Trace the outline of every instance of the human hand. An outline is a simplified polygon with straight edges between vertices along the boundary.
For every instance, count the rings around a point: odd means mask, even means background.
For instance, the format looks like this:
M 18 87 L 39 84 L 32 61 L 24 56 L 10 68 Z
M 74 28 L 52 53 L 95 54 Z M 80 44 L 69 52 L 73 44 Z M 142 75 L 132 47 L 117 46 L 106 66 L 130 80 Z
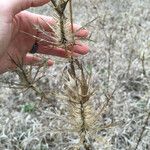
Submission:
M 0 73 L 3 73 L 16 67 L 14 63 L 11 61 L 10 56 L 14 61 L 18 61 L 19 59 L 23 59 L 24 63 L 28 65 L 29 64 L 34 64 L 42 60 L 39 57 L 28 54 L 36 40 L 36 39 L 32 37 L 27 34 L 22 33 L 21 31 L 23 31 L 30 34 L 38 37 L 42 36 L 38 34 L 37 30 L 33 28 L 33 25 L 38 25 L 44 27 L 46 31 L 47 25 L 45 21 L 49 23 L 50 24 L 54 24 L 55 22 L 52 18 L 45 16 L 34 14 L 23 10 L 30 8 L 31 7 L 37 7 L 49 2 L 51 0 L 6 0 L 0 0 L 0 8 L 1 6 L 0 13 Z M 44 46 L 40 43 L 38 47 L 37 53 L 39 53 L 58 56 L 63 57 L 65 56 L 65 50 L 60 48 L 52 48 Z M 86 54 L 88 50 L 88 46 L 84 44 L 80 44 L 73 47 L 73 51 L 76 53 L 82 54 Z M 81 37 L 85 37 L 89 34 L 87 30 L 81 30 L 77 32 L 77 36 Z M 48 65 L 52 65 L 54 63 L 50 60 L 49 59 L 48 64 Z M 77 28 L 79 27 L 75 26 L 75 30 L 79 29 Z

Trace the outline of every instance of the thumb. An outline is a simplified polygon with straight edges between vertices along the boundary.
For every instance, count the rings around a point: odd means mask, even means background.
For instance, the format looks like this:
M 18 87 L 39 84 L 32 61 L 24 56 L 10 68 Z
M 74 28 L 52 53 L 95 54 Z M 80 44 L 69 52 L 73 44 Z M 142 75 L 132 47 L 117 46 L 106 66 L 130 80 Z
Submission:
M 1 0 L 0 5 L 0 6 L 2 9 L 0 10 L 1 14 L 3 14 L 5 16 L 9 16 L 14 17 L 15 15 L 23 10 L 27 9 L 31 7 L 36 7 L 41 6 L 49 2 L 51 0 L 6 0 L 8 1 L 4 0 Z

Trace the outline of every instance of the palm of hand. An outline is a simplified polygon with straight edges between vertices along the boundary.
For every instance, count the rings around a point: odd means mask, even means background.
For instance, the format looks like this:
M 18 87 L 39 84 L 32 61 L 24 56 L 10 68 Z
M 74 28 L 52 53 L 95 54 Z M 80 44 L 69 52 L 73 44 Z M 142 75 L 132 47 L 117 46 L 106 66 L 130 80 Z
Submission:
M 46 31 L 51 32 L 48 26 L 45 22 L 47 22 L 50 24 L 55 24 L 55 22 L 52 18 L 35 14 L 27 12 L 28 11 L 23 11 L 13 17 L 11 16 L 13 15 L 8 15 L 1 19 L 1 15 L 0 18 L 0 22 L 2 22 L 0 32 L 0 73 L 6 72 L 6 71 L 14 68 L 17 66 L 12 62 L 11 58 L 12 59 L 17 63 L 19 59 L 20 63 L 22 61 L 26 64 L 33 64 L 40 61 L 40 58 L 32 55 L 28 55 L 27 53 L 31 50 L 32 46 L 35 42 L 35 38 L 34 38 L 28 34 L 32 35 L 37 36 L 42 38 L 42 35 L 38 33 L 36 29 L 33 28 L 33 25 L 41 25 Z M 45 47 L 44 45 L 40 44 L 39 45 L 38 53 L 48 54 L 49 55 L 53 55 L 61 57 L 65 57 L 66 56 L 66 52 L 65 50 L 60 48 L 55 48 Z M 84 44 L 80 44 L 73 47 L 72 48 L 75 53 L 83 54 L 85 54 L 88 52 L 88 48 L 89 47 Z M 87 37 L 88 33 L 87 30 L 82 30 L 78 31 L 78 26 L 74 26 L 74 29 L 77 30 L 76 36 L 83 38 Z M 50 60 L 49 59 L 48 64 L 48 65 L 52 65 L 54 63 Z M 42 20 L 44 19 L 45 21 Z
M 7 70 L 11 68 L 11 69 L 15 67 L 15 64 L 12 63 L 11 58 L 15 61 L 21 60 L 23 59 L 24 60 L 26 64 L 34 63 L 39 60 L 37 57 L 26 55 L 30 50 L 35 41 L 35 39 L 30 36 L 26 34 L 21 32 L 22 31 L 26 32 L 32 35 L 36 35 L 37 33 L 37 32 L 34 28 L 33 30 L 33 25 L 35 22 L 36 24 L 38 20 L 34 20 L 37 19 L 37 18 L 33 16 L 28 12 L 27 12 L 23 11 L 25 12 L 20 13 L 13 18 L 5 18 L 6 21 L 2 23 L 2 32 L 0 32 L 1 37 L 0 40 L 0 47 L 1 45 L 0 52 L 0 73 L 3 72 L 5 72 L 6 67 L 7 69 Z

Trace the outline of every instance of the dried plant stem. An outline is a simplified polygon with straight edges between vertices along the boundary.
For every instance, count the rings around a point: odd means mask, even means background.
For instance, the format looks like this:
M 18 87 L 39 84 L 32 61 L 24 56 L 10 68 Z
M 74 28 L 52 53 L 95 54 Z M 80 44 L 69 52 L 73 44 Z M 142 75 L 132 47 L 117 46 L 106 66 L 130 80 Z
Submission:
M 69 9 L 70 13 L 70 19 L 71 25 L 72 39 L 74 45 L 75 43 L 73 33 L 73 13 L 72 4 L 72 0 L 70 0 L 69 3 L 69 7 L 70 11 Z
M 104 30 L 105 36 L 109 39 L 108 42 L 109 46 L 107 50 L 108 54 L 108 58 L 107 71 L 107 92 L 109 93 L 110 82 L 111 74 L 111 66 L 112 64 L 111 65 L 112 61 L 111 63 L 112 57 L 112 53 L 111 52 L 113 44 L 114 45 L 112 37 L 113 33 L 113 30 L 109 37 L 107 35 Z
M 132 58 L 134 50 L 133 48 L 130 53 L 128 64 L 127 73 L 127 78 L 129 75 L 132 63 Z
M 72 4 L 72 0 L 70 0 L 69 3 L 69 8 L 70 14 L 69 12 L 70 16 L 71 29 L 72 37 L 72 45 L 75 45 L 74 35 L 73 30 L 73 13 Z M 74 64 L 74 58 L 71 56 L 70 62 L 72 71 L 74 76 L 76 76 Z M 76 83 L 77 85 L 77 82 Z
M 16 59 L 18 60 L 14 60 L 10 54 L 8 54 L 9 57 L 12 62 L 17 68 L 17 70 L 15 71 L 19 77 L 21 82 L 21 84 L 18 83 L 17 86 L 19 86 L 25 89 L 25 91 L 29 89 L 31 89 L 36 92 L 36 94 L 40 96 L 42 100 L 43 99 L 44 99 L 48 101 L 49 101 L 48 95 L 47 97 L 46 94 L 39 88 L 38 87 L 36 84 L 36 82 L 42 78 L 44 76 L 41 76 L 37 78 L 37 76 L 39 72 L 40 68 L 44 65 L 39 66 L 34 76 L 32 76 L 32 68 L 30 67 L 28 71 L 25 67 L 24 69 L 24 62 L 23 58 L 19 59 L 16 55 Z
M 64 24 L 64 16 L 62 15 L 60 15 L 60 25 L 61 39 L 61 43 L 65 45 L 66 48 L 66 44 L 67 40 L 65 35 Z
M 31 82 L 30 80 L 26 75 L 25 71 L 23 69 L 21 73 L 19 76 L 22 78 L 23 78 L 23 79 L 25 83 L 24 87 L 25 86 L 28 90 L 29 88 L 36 92 L 36 94 L 40 96 L 43 101 L 43 99 L 49 101 L 49 99 L 43 91 L 40 91 L 42 90 L 35 85 L 34 86 L 34 81 L 33 83 L 31 79 Z
M 105 36 L 109 39 L 108 42 L 109 46 L 107 50 L 108 54 L 108 58 L 107 69 L 107 85 L 106 89 L 108 96 L 110 93 L 110 86 L 111 76 L 112 72 L 111 74 L 112 66 L 112 49 L 114 45 L 113 39 L 112 35 L 113 36 L 114 29 L 110 34 L 108 37 L 107 35 Z M 109 104 L 108 102 L 108 106 L 110 111 L 109 112 L 111 117 L 112 123 L 114 119 L 113 108 L 113 102 L 112 100 Z
M 142 68 L 143 74 L 146 78 L 146 74 L 145 63 L 145 53 L 143 53 L 141 61 L 142 63 Z
M 144 124 L 140 133 L 140 135 L 137 142 L 136 147 L 135 146 L 134 150 L 137 150 L 139 145 L 142 140 L 145 129 L 146 131 L 146 126 L 147 126 L 150 119 L 150 111 L 146 117 L 145 122 L 144 120 Z
M 57 8 L 57 4 L 56 4 L 55 0 L 51 0 L 52 4 L 54 5 L 55 9 Z
M 31 87 L 41 98 L 42 101 L 43 99 L 49 101 L 50 100 L 48 96 L 46 96 L 46 94 L 42 91 L 40 91 L 42 90 L 36 87 L 38 86 L 34 86 L 32 85 Z
M 80 136 L 80 143 L 82 143 L 83 147 L 84 145 L 85 150 L 92 150 L 92 148 L 90 144 L 88 144 L 86 137 L 87 132 L 86 134 L 87 131 L 86 126 L 85 115 L 84 104 L 81 100 L 80 105 L 80 110 L 81 118 L 82 122 L 81 127 L 80 133 L 81 131 Z
M 73 87 L 68 86 L 68 93 L 67 97 L 69 98 L 69 104 L 70 106 L 74 106 L 74 104 L 78 105 L 80 110 L 78 113 L 80 119 L 81 117 L 79 128 L 80 142 L 83 146 L 85 150 L 90 150 L 92 149 L 86 138 L 87 134 L 88 133 L 86 133 L 88 129 L 87 128 L 86 115 L 87 111 L 84 105 L 89 99 L 90 98 L 89 94 L 90 95 L 88 90 L 89 88 L 85 77 L 83 68 L 81 63 L 71 55 L 72 56 L 68 55 L 68 51 L 67 46 L 68 44 L 72 46 L 76 45 L 75 44 L 75 42 L 73 30 L 73 19 L 72 0 L 63 1 L 59 1 L 58 5 L 54 0 L 52 0 L 52 4 L 54 5 L 56 11 L 59 16 L 59 24 L 60 28 L 61 40 L 60 41 L 66 51 L 66 55 L 67 55 L 70 66 L 67 70 L 70 76 L 69 76 L 73 81 L 74 79 L 75 86 L 76 87 L 74 87 L 78 94 L 77 94 L 78 96 L 76 97 L 71 93 L 75 91 L 72 91 L 70 94 L 69 89 Z M 68 43 L 65 31 L 65 9 L 68 2 L 69 2 L 69 10 L 71 27 L 71 31 L 72 37 L 71 35 L 72 41 L 69 43 Z M 73 113 L 77 109 L 76 107 L 72 107 L 72 108 L 69 113 Z M 80 75 L 76 74 L 76 73 L 78 69 Z M 79 92 L 80 88 L 82 90 Z M 70 48 L 71 53 L 73 53 L 71 50 Z M 75 117 L 77 117 L 76 115 Z
M 108 52 L 108 60 L 107 73 L 108 74 L 107 79 L 107 92 L 109 92 L 109 86 L 110 82 L 111 70 L 111 49 L 109 47 Z
M 74 73 L 75 76 L 75 71 L 73 63 L 74 59 L 72 56 L 70 56 L 68 52 L 66 42 L 67 44 L 67 39 L 65 33 L 65 25 L 64 27 L 65 21 L 65 16 L 64 12 L 67 4 L 69 2 L 70 19 L 71 25 L 71 31 L 73 34 L 73 24 L 72 9 L 72 2 L 71 0 L 67 0 L 67 1 L 62 3 L 61 1 L 60 4 L 57 5 L 55 1 L 56 0 L 52 0 L 52 4 L 54 5 L 56 11 L 59 16 L 60 31 L 61 39 L 60 41 L 66 51 L 66 54 L 69 59 L 70 65 L 71 63 L 71 68 Z M 74 42 L 74 36 L 72 36 L 73 41 L 72 45 L 76 44 Z
M 80 142 L 85 146 L 83 147 L 87 147 L 84 145 L 86 145 L 85 141 L 86 137 L 85 138 L 86 134 L 85 121 L 84 108 L 83 104 L 84 103 L 80 102 L 80 111 L 82 123 L 81 125 L 81 129 Z

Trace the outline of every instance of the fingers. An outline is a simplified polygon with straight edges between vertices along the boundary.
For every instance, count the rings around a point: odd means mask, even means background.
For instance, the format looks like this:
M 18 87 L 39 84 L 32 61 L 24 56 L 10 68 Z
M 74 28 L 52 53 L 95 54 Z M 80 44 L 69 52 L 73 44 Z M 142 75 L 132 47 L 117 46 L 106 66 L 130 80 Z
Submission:
M 65 58 L 67 57 L 67 54 L 65 50 L 61 48 L 57 48 L 56 46 L 56 48 L 52 48 L 51 46 L 51 48 L 47 46 L 40 46 L 38 52 L 38 53 L 42 53 L 43 54 L 57 56 Z
M 87 30 L 76 24 L 74 24 L 73 27 L 73 31 L 75 34 L 75 36 L 83 38 L 86 38 L 87 37 L 89 33 L 88 30 Z M 69 30 L 71 30 L 71 28 L 69 25 Z
M 8 1 L 1 2 L 4 7 L 3 10 L 4 13 L 6 13 L 10 12 L 13 18 L 17 13 L 18 13 L 22 11 L 23 10 L 27 9 L 31 7 L 36 7 L 41 6 L 49 2 L 51 0 L 6 0 Z
M 36 32 L 34 28 L 33 30 L 33 24 L 36 25 L 43 27 L 46 32 L 46 34 L 41 33 L 43 32 L 38 32 L 37 38 L 38 36 L 40 40 L 41 39 L 44 39 L 48 42 L 43 42 L 45 41 L 39 43 L 38 52 L 39 53 L 51 55 L 63 57 L 66 57 L 66 53 L 64 49 L 53 47 L 52 45 L 54 41 L 53 42 L 52 36 L 56 36 L 54 35 L 50 35 L 53 33 L 50 30 L 50 26 L 49 28 L 48 24 L 53 25 L 56 23 L 53 18 L 45 16 L 35 14 L 28 12 L 22 12 L 24 13 L 20 13 L 24 16 L 26 16 L 24 20 L 22 20 L 26 22 L 22 23 L 23 24 L 25 25 L 27 21 L 29 23 L 30 21 L 30 26 L 26 25 L 30 28 L 27 28 L 23 26 L 20 27 L 23 28 L 19 30 L 25 30 L 27 33 L 36 34 L 37 30 Z M 77 44 L 72 47 L 73 46 L 69 46 L 68 49 L 69 50 L 82 55 L 87 54 L 89 47 L 87 45 L 79 43 L 77 43 Z M 88 30 L 84 29 L 83 28 L 82 30 L 80 26 L 75 24 L 74 27 L 75 36 L 79 37 L 80 38 L 86 38 L 88 35 Z M 68 30 L 70 30 L 70 27 L 68 27 Z M 32 31 L 29 31 L 30 30 Z M 52 46 L 49 46 L 50 45 Z
M 48 43 L 44 43 L 46 42 L 39 43 L 38 52 L 39 53 L 50 55 L 52 55 L 62 57 L 66 57 L 66 50 L 62 48 L 55 47 L 51 45 L 52 46 L 48 45 L 53 43 L 50 38 L 49 40 L 46 36 L 45 38 L 41 35 L 38 36 L 40 37 L 47 40 L 48 41 L 50 42 Z M 67 51 L 67 52 L 71 51 L 71 52 L 80 54 L 84 55 L 88 53 L 89 49 L 88 45 L 84 44 L 77 42 L 79 43 L 76 43 L 73 47 L 72 45 L 68 46 Z M 74 31 L 77 37 L 78 36 L 80 38 L 86 38 L 88 35 L 88 31 L 85 29 L 78 30 L 79 28 L 80 27 L 75 25 Z M 75 55 L 76 57 L 76 54 Z
M 36 56 L 30 55 L 32 54 L 27 54 L 24 59 L 24 64 L 29 65 L 39 65 L 41 63 L 42 59 Z M 53 61 L 49 60 L 48 59 L 47 64 L 49 66 L 51 66 L 55 63 Z
M 39 45 L 38 52 L 39 53 L 50 55 L 62 57 L 67 57 L 68 53 L 70 55 L 76 56 L 80 56 L 77 54 L 81 54 L 83 55 L 88 53 L 89 47 L 87 45 L 83 44 L 76 44 L 76 45 L 68 47 L 67 53 L 65 49 L 54 47 Z
M 63 57 L 66 57 L 66 51 L 64 49 L 55 47 L 53 46 L 48 46 L 53 44 L 52 38 L 51 40 L 51 36 L 50 34 L 52 33 L 46 33 L 50 36 L 43 35 L 43 33 L 39 33 L 38 36 L 39 37 L 42 39 L 45 39 L 47 42 L 40 42 L 39 44 L 38 53 L 46 54 L 51 55 Z M 75 54 L 76 53 L 81 54 L 83 55 L 88 53 L 89 49 L 88 45 L 84 44 L 82 44 L 78 42 L 79 43 L 77 43 L 73 46 L 68 46 L 68 49 L 66 50 L 74 52 L 74 53 L 75 56 L 78 54 Z M 81 26 L 74 24 L 73 28 L 74 28 L 73 30 L 75 34 L 76 37 L 81 38 L 85 38 L 87 37 L 89 33 L 88 30 L 84 29 L 81 28 Z M 71 30 L 70 26 L 69 25 L 68 29 Z M 48 42 L 49 41 L 49 44 Z
M 47 18 L 47 20 L 43 18 L 45 17 L 44 15 L 42 19 L 42 17 L 40 18 L 42 21 L 38 23 L 40 23 L 39 25 L 44 27 L 45 31 L 46 31 L 45 34 L 41 32 L 39 32 L 37 36 L 41 38 L 42 40 L 42 38 L 46 40 L 51 42 L 52 38 L 51 37 L 55 38 L 55 33 L 54 33 L 47 29 L 51 29 L 50 28 L 48 25 L 48 24 L 54 26 L 55 26 L 56 23 L 54 19 L 52 17 L 50 22 L 50 18 L 48 16 Z M 87 38 L 89 33 L 90 32 L 86 29 L 84 29 L 80 26 L 76 24 L 74 24 L 73 27 L 73 31 L 75 36 L 79 38 Z M 69 29 L 67 30 L 71 30 L 71 27 L 70 26 L 66 27 Z M 41 22 L 43 21 L 44 19 L 44 22 Z M 47 24 L 47 28 L 46 26 Z M 48 19 L 49 18 L 49 21 Z
M 69 46 L 68 49 L 76 53 L 84 55 L 88 53 L 89 49 L 88 45 L 79 43 L 78 43 L 73 46 Z
M 22 12 L 17 15 L 16 14 L 16 19 L 17 19 L 20 25 L 20 29 L 18 29 L 26 32 L 29 33 L 35 33 L 35 31 L 37 32 L 41 27 L 45 30 L 51 32 L 50 26 L 47 25 L 50 24 L 48 25 L 53 25 L 55 24 L 55 20 L 51 17 L 46 16 L 33 13 L 26 11 L 22 11 Z
M 40 38 L 36 40 L 39 41 L 39 39 L 44 39 L 42 42 L 39 42 L 38 53 L 46 54 L 51 55 L 63 57 L 66 57 L 66 52 L 64 49 L 60 48 L 53 47 L 52 45 L 54 41 L 53 41 L 52 37 L 56 35 L 52 31 L 49 25 L 55 25 L 56 21 L 53 18 L 45 16 L 32 13 L 25 11 L 24 11 L 17 16 L 19 19 L 20 17 L 20 24 L 22 24 L 20 29 L 21 30 L 25 31 L 26 33 L 30 33 L 30 35 L 28 36 L 35 35 Z M 89 48 L 87 45 L 79 43 L 73 46 L 74 47 L 70 46 L 69 45 L 68 50 L 75 52 L 73 53 L 83 54 L 83 55 L 87 53 L 89 49 Z M 74 32 L 76 37 L 81 38 L 86 38 L 88 35 L 88 30 L 84 29 L 81 28 L 81 26 L 74 24 L 73 29 Z M 36 31 L 33 27 L 33 25 L 34 25 L 40 28 L 41 26 L 46 32 L 46 34 L 43 33 L 38 31 L 38 28 Z M 68 30 L 71 30 L 71 28 L 69 25 Z M 37 32 L 38 34 L 38 35 L 36 34 Z M 21 18 L 23 17 L 24 19 Z M 45 42 L 43 41 L 46 40 Z

